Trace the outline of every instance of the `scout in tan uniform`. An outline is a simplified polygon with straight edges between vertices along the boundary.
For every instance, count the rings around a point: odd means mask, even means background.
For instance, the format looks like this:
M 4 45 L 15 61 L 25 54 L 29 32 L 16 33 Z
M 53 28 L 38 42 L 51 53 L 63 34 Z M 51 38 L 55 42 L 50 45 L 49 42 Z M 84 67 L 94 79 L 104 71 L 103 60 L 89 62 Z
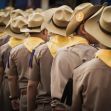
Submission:
M 14 9 L 16 10 L 12 10 L 10 13 L 12 19 L 13 18 L 17 16 L 24 16 L 25 18 L 26 15 L 24 11 L 20 9 Z
M 10 19 L 10 16 L 8 10 L 6 13 L 3 9 L 1 12 L 0 10 L 0 46 L 1 46 L 6 43 L 7 43 L 10 37 L 10 36 L 5 33 L 5 28 L 7 24 Z M 1 89 L 2 87 L 2 80 L 3 80 L 2 76 L 3 78 L 2 73 L 0 73 L 0 93 L 0 100 L 3 100 L 3 98 L 1 98 L 2 97 L 3 97 L 2 93 L 3 93 Z M 0 101 L 0 111 L 2 111 L 1 108 L 3 106 L 2 103 L 4 102 Z M 1 52 L 0 51 L 0 53 L 1 53 Z
M 51 34 L 50 40 L 45 44 L 40 46 L 41 47 L 36 48 L 35 53 L 33 57 L 32 66 L 30 66 L 29 73 L 29 78 L 27 91 L 28 95 L 28 111 L 34 111 L 32 110 L 41 111 L 51 111 L 51 99 L 50 82 L 50 75 L 51 67 L 53 59 L 54 58 L 56 54 L 58 49 L 63 47 L 69 43 L 72 39 L 71 37 L 67 37 L 66 34 L 66 30 L 67 24 L 68 24 L 73 11 L 72 10 L 72 9 L 67 6 L 61 6 L 63 7 L 59 7 L 52 16 L 52 17 L 45 26 Z M 50 14 L 49 12 L 48 14 Z
M 100 48 L 95 55 L 95 58 L 90 61 L 86 63 L 85 63 L 73 71 L 73 104 L 72 111 L 110 111 L 111 109 L 111 86 L 110 88 L 111 80 L 111 27 L 110 29 L 111 23 L 111 6 L 110 6 L 103 8 L 103 12 L 102 10 L 97 13 L 92 17 L 85 23 L 85 30 L 100 43 Z
M 11 19 L 9 18 L 8 14 L 6 14 L 6 16 L 5 16 L 5 12 L 3 11 L 0 12 L 0 47 L 1 45 L 5 44 L 6 41 L 4 41 L 5 35 L 4 33 L 5 33 L 5 28 L 7 23 L 8 23 L 9 20 L 8 19 Z M 0 84 L 1 84 L 1 80 L 0 80 Z M 0 75 L 0 76 L 2 76 Z M 0 77 L 1 78 L 1 77 Z
M 33 52 L 35 48 L 44 43 L 44 39 L 45 41 L 47 38 L 47 32 L 44 28 L 44 30 L 41 30 L 41 25 L 43 24 L 44 20 L 43 16 L 42 15 L 37 13 L 34 13 L 28 18 L 27 23 L 22 29 L 21 27 L 21 32 L 25 32 L 30 34 L 30 36 L 24 40 L 24 43 L 13 49 L 12 50 L 10 54 L 9 63 L 9 67 L 8 67 L 6 72 L 7 72 L 9 80 L 10 95 L 11 95 L 13 109 L 15 108 L 16 110 L 16 102 L 19 106 L 20 103 L 20 111 L 27 111 L 27 93 L 26 88 L 27 90 L 28 75 L 29 63 L 30 57 Z M 18 95 L 17 90 L 18 88 L 20 92 L 20 95 Z M 20 96 L 20 100 L 19 102 L 19 98 Z
M 94 6 L 90 3 L 85 3 L 76 7 L 73 14 L 72 18 L 69 24 L 68 25 L 67 30 L 66 30 L 69 36 L 69 32 L 71 35 L 75 30 L 76 29 L 79 28 L 78 31 L 77 34 L 79 35 L 75 35 L 73 38 L 75 42 L 74 43 L 59 51 L 56 57 L 54 58 L 52 66 L 51 75 L 51 95 L 53 100 L 52 101 L 52 107 L 55 107 L 55 110 L 63 110 L 60 108 L 60 104 L 66 101 L 66 104 L 70 106 L 72 101 L 71 100 L 71 95 L 70 86 L 69 89 L 65 89 L 65 87 L 69 79 L 72 78 L 72 73 L 73 69 L 77 67 L 83 63 L 92 59 L 93 57 L 94 59 L 94 54 L 97 50 L 97 49 L 89 45 L 90 42 L 94 43 L 94 41 L 90 39 L 90 35 L 89 35 L 82 29 L 81 31 L 81 27 L 78 26 L 85 20 L 96 12 L 102 6 Z M 65 94 L 70 96 L 68 97 L 64 97 L 65 95 L 63 94 L 67 93 Z M 87 39 L 85 39 L 86 37 L 87 35 Z M 64 89 L 66 90 L 64 93 Z M 88 12 L 93 11 L 90 13 Z M 70 31 L 69 29 L 70 27 Z M 84 31 L 84 33 L 82 32 Z M 82 26 L 83 27 L 83 24 Z M 59 108 L 61 109 L 58 109 Z
M 9 98 L 10 94 L 9 93 L 9 89 L 8 85 L 7 76 L 5 73 L 5 70 L 6 66 L 9 56 L 11 49 L 22 43 L 23 42 L 22 38 L 23 39 L 22 37 L 18 38 L 17 39 L 18 35 L 13 35 L 15 34 L 9 36 L 13 36 L 9 39 L 9 42 L 5 44 L 0 47 L 0 73 L 2 81 L 2 101 L 1 99 L 3 106 L 2 104 L 3 108 L 3 111 L 12 111 L 11 107 L 12 109 L 11 104 Z M 20 22 L 20 17 L 18 17 L 14 19 L 15 21 Z M 14 30 L 13 28 L 12 30 Z M 7 30 L 6 31 L 7 33 Z
M 7 8 L 6 6 L 4 10 L 7 12 L 12 12 L 14 9 L 15 8 L 11 6 L 7 6 Z
M 9 38 L 10 38 L 9 35 L 6 35 L 5 30 L 5 28 L 7 24 L 10 19 L 10 15 L 9 12 L 2 10 L 4 11 L 0 11 L 0 46 L 1 46 L 7 42 L 8 42 Z
M 25 15 L 23 11 L 19 9 L 15 10 L 11 7 L 6 7 L 5 9 L 0 12 L 0 18 L 1 16 L 0 21 L 0 27 L 3 27 L 1 29 L 3 30 L 0 30 L 0 46 L 1 46 L 7 42 L 8 42 L 8 41 L 10 37 L 10 36 L 4 33 L 4 30 L 9 20 L 12 20 L 9 18 L 13 18 L 12 19 L 17 16 L 24 16 Z M 2 23 L 2 21 L 3 21 L 3 22 Z

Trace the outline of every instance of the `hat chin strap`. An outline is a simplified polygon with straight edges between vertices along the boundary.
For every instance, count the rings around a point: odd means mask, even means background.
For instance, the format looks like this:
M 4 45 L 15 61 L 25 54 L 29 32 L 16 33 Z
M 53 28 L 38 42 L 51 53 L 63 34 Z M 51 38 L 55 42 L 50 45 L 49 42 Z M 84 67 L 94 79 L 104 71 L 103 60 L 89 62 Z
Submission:
M 109 35 L 111 35 L 111 32 L 108 31 L 103 28 L 102 27 L 99 21 L 99 26 L 101 30 L 105 33 Z

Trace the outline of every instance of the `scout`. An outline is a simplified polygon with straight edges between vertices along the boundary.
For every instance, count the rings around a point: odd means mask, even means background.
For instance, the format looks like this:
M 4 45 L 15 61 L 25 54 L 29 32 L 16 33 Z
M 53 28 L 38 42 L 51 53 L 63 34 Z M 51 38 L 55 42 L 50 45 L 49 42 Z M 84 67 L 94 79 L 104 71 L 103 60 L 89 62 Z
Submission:
M 9 35 L 6 35 L 5 30 L 5 28 L 7 24 L 10 19 L 10 15 L 8 11 L 7 12 L 3 10 L 4 11 L 0 11 L 0 46 L 1 46 L 7 42 L 8 42 L 9 38 L 10 38 Z
M 10 37 L 10 36 L 5 33 L 4 32 L 5 28 L 9 21 L 10 20 L 17 16 L 24 16 L 25 15 L 23 11 L 19 9 L 15 10 L 11 7 L 7 7 L 2 11 L 0 13 L 1 20 L 0 18 L 1 21 L 0 26 L 1 27 L 0 34 L 1 38 L 0 36 L 0 46 L 6 43 L 7 41 L 8 43 L 8 41 Z
M 13 32 L 10 32 L 13 34 L 10 34 L 8 30 L 10 30 L 10 29 L 7 29 L 6 32 L 8 34 L 11 36 L 8 42 L 8 43 L 5 44 L 0 47 L 0 72 L 1 78 L 0 78 L 2 81 L 1 87 L 2 89 L 1 88 L 2 92 L 2 99 L 1 99 L 3 106 L 2 104 L 3 108 L 3 111 L 12 111 L 11 103 L 10 102 L 9 97 L 10 93 L 9 95 L 9 90 L 7 76 L 5 72 L 6 64 L 7 64 L 11 49 L 12 49 L 23 42 L 23 37 L 20 36 L 19 38 L 19 34 L 14 34 L 14 33 L 15 23 L 14 25 L 13 20 L 11 25 L 11 31 L 13 31 Z M 19 18 L 23 18 L 21 17 L 16 17 L 18 18 L 14 18 L 14 21 L 19 22 L 17 23 L 24 22 Z M 20 27 L 19 26 L 19 24 L 17 24 L 16 28 Z
M 42 15 L 37 13 L 32 13 L 28 18 L 27 23 L 22 29 L 21 27 L 21 32 L 25 32 L 30 34 L 29 35 L 28 38 L 25 39 L 23 44 L 20 45 L 11 50 L 9 61 L 9 66 L 6 71 L 8 75 L 9 82 L 10 94 L 10 98 L 12 102 L 13 109 L 19 109 L 19 107 L 18 107 L 20 104 L 20 111 L 27 111 L 27 89 L 28 73 L 29 61 L 30 57 L 33 52 L 35 48 L 44 43 L 44 39 L 45 41 L 47 38 L 47 33 L 46 29 L 41 30 L 41 25 L 43 24 L 44 20 L 43 16 Z M 20 94 L 18 94 L 18 89 L 19 91 Z M 19 99 L 20 97 L 20 101 Z
M 13 18 L 17 16 L 21 16 L 26 17 L 26 15 L 24 11 L 20 9 L 14 9 L 16 10 L 12 10 L 10 13 L 10 17 Z
M 6 14 L 6 16 L 4 11 L 0 11 L 0 46 L 1 46 L 6 43 L 9 39 L 10 37 L 5 34 L 5 29 L 7 22 L 8 24 L 9 18 L 10 20 L 9 14 Z M 2 100 L 2 88 L 1 90 L 2 84 L 2 75 L 0 72 L 0 100 Z M 1 107 L 3 106 L 2 103 L 2 101 L 0 101 L 0 110 L 2 111 Z
M 71 98 L 72 100 L 71 95 L 72 95 L 70 89 L 72 88 L 66 89 L 65 90 L 65 86 L 69 87 L 66 84 L 68 83 L 68 79 L 69 81 L 71 77 L 72 79 L 72 73 L 73 69 L 74 69 L 83 63 L 90 60 L 94 57 L 94 53 L 98 50 L 97 49 L 93 47 L 88 43 L 94 43 L 95 41 L 91 39 L 90 40 L 90 35 L 87 34 L 83 28 L 83 26 L 82 24 L 79 28 L 80 23 L 81 24 L 89 17 L 94 14 L 97 10 L 99 10 L 101 6 L 94 6 L 90 3 L 84 3 L 76 7 L 73 13 L 72 19 L 71 20 L 67 27 L 66 31 L 68 35 L 74 33 L 74 31 L 76 32 L 77 27 L 78 29 L 77 34 L 74 35 L 73 38 L 75 42 L 74 43 L 59 51 L 56 57 L 54 58 L 52 66 L 51 75 L 51 88 L 52 104 L 52 108 L 53 106 L 55 110 L 62 110 L 60 107 L 61 104 L 66 101 L 65 105 L 66 104 L 69 106 L 71 106 Z M 68 94 L 70 97 L 66 97 Z M 82 25 L 82 30 L 81 28 Z
M 4 10 L 7 12 L 12 12 L 14 9 L 15 8 L 11 6 L 7 6 L 7 8 L 6 6 Z
M 111 6 L 108 6 L 104 8 L 103 11 L 101 10 L 89 19 L 85 24 L 85 29 L 87 32 L 88 33 L 98 41 L 100 45 L 100 48 L 95 55 L 95 58 L 90 61 L 86 63 L 85 63 L 73 71 L 73 100 L 72 111 L 110 111 L 111 109 L 111 86 L 110 88 L 111 80 L 111 27 L 110 29 L 111 23 Z
M 40 46 L 41 47 L 36 48 L 35 52 L 33 57 L 32 64 L 29 68 L 29 78 L 27 90 L 28 92 L 27 96 L 28 102 L 28 111 L 34 111 L 32 110 L 41 111 L 51 111 L 51 99 L 50 82 L 50 75 L 51 67 L 53 59 L 54 58 L 56 54 L 58 49 L 65 46 L 69 42 L 71 38 L 66 36 L 66 28 L 68 24 L 73 11 L 72 10 L 70 7 L 66 6 L 62 6 L 58 8 L 57 9 L 52 15 L 51 19 L 49 19 L 48 23 L 44 24 L 44 25 L 48 30 L 49 31 L 51 36 L 49 41 L 45 44 Z M 49 16 L 51 13 L 48 13 L 48 10 L 47 12 Z M 51 10 L 49 11 L 51 12 Z M 46 15 L 45 17 L 47 17 Z

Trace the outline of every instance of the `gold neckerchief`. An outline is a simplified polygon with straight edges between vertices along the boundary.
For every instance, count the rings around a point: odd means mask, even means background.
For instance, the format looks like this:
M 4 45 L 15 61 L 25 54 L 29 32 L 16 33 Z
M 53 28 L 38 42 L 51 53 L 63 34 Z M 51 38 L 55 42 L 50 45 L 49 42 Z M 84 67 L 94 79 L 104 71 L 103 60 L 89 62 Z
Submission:
M 73 45 L 82 44 L 88 44 L 87 40 L 81 37 L 76 36 L 74 37 L 64 37 L 59 35 L 55 35 L 54 37 L 53 35 L 47 43 L 49 49 L 52 56 L 55 57 L 58 49 L 64 47 L 68 47 Z
M 45 41 L 38 37 L 28 37 L 28 38 L 24 40 L 24 45 L 31 53 L 32 51 L 32 50 L 38 46 L 39 45 L 41 45 L 39 44 L 44 42 Z
M 18 39 L 14 37 L 11 37 L 8 42 L 8 43 L 11 48 L 13 48 L 18 45 L 23 43 L 23 40 L 22 39 Z
M 98 58 L 104 62 L 104 63 L 110 67 L 111 67 L 111 50 L 105 49 L 99 49 L 101 50 L 97 51 L 96 56 Z
M 4 37 L 6 34 L 5 32 L 0 32 L 0 38 Z
M 68 44 L 65 46 L 68 47 L 79 44 L 84 44 L 88 45 L 89 44 L 87 40 L 84 38 L 80 36 L 72 36 L 74 37 L 70 37 Z

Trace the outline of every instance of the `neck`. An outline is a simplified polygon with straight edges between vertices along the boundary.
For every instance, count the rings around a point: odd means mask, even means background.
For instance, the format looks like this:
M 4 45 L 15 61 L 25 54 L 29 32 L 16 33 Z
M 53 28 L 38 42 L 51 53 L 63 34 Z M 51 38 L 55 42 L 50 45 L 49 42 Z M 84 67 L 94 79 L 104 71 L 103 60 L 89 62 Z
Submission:
M 31 37 L 35 37 L 42 38 L 42 35 L 39 33 L 36 34 L 36 33 L 31 34 L 33 33 L 30 34 Z
M 89 41 L 90 44 L 98 44 L 98 42 L 95 38 L 94 40 L 94 37 L 90 35 L 90 34 L 85 31 L 83 23 L 78 29 L 78 32 L 77 33 Z
M 102 49 L 110 49 L 111 51 L 111 48 L 109 48 L 103 45 L 104 44 L 99 44 L 99 47 Z

